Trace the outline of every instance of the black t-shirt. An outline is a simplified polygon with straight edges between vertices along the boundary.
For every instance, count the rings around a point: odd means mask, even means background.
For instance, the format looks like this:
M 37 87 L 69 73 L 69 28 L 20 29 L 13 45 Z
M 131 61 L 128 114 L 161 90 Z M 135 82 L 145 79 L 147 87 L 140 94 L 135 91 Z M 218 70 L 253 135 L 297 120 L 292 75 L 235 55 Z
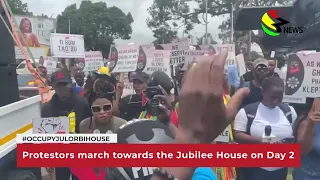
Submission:
M 242 79 L 244 81 L 252 81 L 254 79 L 253 72 L 252 71 L 248 71 L 250 72 L 245 72 L 247 73 L 243 74 Z
M 249 95 L 245 97 L 242 103 L 242 106 L 240 107 L 244 107 L 246 105 L 257 102 L 262 101 L 262 93 L 261 88 L 257 87 L 253 84 L 253 82 L 252 80 L 249 84 L 248 89 L 249 87 L 250 91 Z
M 146 107 L 142 106 L 142 99 L 140 95 L 134 94 L 136 95 L 130 95 L 126 96 L 120 100 L 119 105 L 120 114 L 120 118 L 124 119 L 128 121 L 132 120 L 133 119 L 138 119 L 142 111 L 145 111 Z
M 70 99 L 69 101 L 63 102 L 59 100 L 56 94 L 54 95 L 53 96 L 51 100 L 43 105 L 41 109 L 41 117 L 53 117 L 68 116 L 69 113 L 73 111 L 76 115 L 76 123 L 75 132 L 79 134 L 79 126 L 81 121 L 87 118 L 92 116 L 92 113 L 89 105 L 87 100 L 83 97 L 78 95 L 79 94 L 74 93 Z

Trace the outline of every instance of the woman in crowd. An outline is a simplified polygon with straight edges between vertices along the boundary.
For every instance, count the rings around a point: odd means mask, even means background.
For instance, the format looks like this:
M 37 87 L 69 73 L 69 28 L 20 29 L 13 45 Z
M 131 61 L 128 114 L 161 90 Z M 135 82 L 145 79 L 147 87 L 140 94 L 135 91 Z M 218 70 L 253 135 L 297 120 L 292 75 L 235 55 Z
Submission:
M 313 103 L 313 99 L 307 99 L 306 107 L 306 111 L 302 112 L 298 120 L 302 120 L 297 122 L 297 133 L 296 135 L 297 141 L 301 146 L 301 151 L 302 155 L 300 168 L 297 168 L 294 170 L 293 177 L 294 180 L 316 180 L 320 179 L 320 120 L 320 107 L 319 100 L 315 100 Z
M 117 116 L 120 114 L 119 111 L 119 104 L 123 91 L 124 86 L 122 82 L 117 82 L 115 76 L 109 72 L 109 68 L 107 67 L 100 67 L 98 71 L 90 74 L 88 75 L 83 89 L 80 93 L 80 95 L 82 95 L 86 97 L 90 105 L 91 105 L 93 101 L 95 98 L 96 94 L 94 91 L 94 85 L 97 80 L 102 80 L 108 82 L 108 84 L 114 88 L 112 91 L 114 91 L 113 98 L 114 98 L 113 103 L 113 115 Z
M 266 79 L 262 82 L 262 90 L 263 100 L 260 102 L 254 103 L 247 105 L 238 112 L 235 118 L 234 127 L 234 136 L 237 143 L 262 143 L 266 125 L 271 127 L 271 134 L 276 138 L 273 140 L 279 143 L 283 142 L 282 140 L 293 137 L 293 132 L 292 125 L 295 121 L 297 117 L 296 110 L 292 107 L 281 103 L 282 101 L 284 89 L 284 84 L 283 80 L 275 76 L 273 76 Z M 282 180 L 286 180 L 287 174 L 287 168 L 261 168 L 245 168 L 241 173 L 244 177 L 245 180 L 268 180 L 273 179 Z
M 99 79 L 97 80 L 96 80 L 93 86 L 93 90 L 95 94 L 95 95 L 92 100 L 91 109 L 93 116 L 82 121 L 81 120 L 80 127 L 80 133 L 105 133 L 110 132 L 114 133 L 121 125 L 126 123 L 126 121 L 120 118 L 116 117 L 112 115 L 114 95 L 115 94 L 114 87 L 110 82 Z
M 112 133 L 116 133 L 116 132 L 120 126 L 126 123 L 126 121 L 120 118 L 116 117 L 112 115 L 113 104 L 114 94 L 114 86 L 110 82 L 99 79 L 98 78 L 92 86 L 94 94 L 91 99 L 92 101 L 91 108 L 92 116 L 81 121 L 79 129 L 80 129 L 80 133 L 84 133 L 86 134 L 91 133 L 100 134 Z M 101 168 L 70 168 L 72 173 L 81 180 L 104 180 L 106 173 L 105 169 Z

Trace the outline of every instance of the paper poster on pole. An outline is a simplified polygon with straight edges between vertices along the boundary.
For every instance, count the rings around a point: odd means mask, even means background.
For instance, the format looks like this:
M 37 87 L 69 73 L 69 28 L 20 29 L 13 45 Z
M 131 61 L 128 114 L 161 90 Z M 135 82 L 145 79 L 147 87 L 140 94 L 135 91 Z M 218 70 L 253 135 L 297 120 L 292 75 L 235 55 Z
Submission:
M 52 55 L 53 57 L 64 58 L 84 58 L 85 56 L 84 40 L 83 35 L 65 34 L 52 33 L 51 36 L 51 49 Z
M 289 55 L 289 59 L 287 67 L 286 86 L 285 91 L 285 95 L 290 95 L 294 97 L 304 98 L 305 97 L 310 97 L 312 98 L 319 97 L 320 91 L 320 53 L 305 54 L 302 52 L 298 53 Z
M 145 52 L 144 54 L 143 48 L 138 45 L 126 45 L 124 46 L 112 46 L 110 49 L 109 65 L 110 71 L 117 73 L 118 72 L 129 72 L 136 71 L 139 60 L 140 65 L 144 66 L 146 62 Z
M 86 53 L 85 51 L 85 56 L 84 60 L 85 60 L 83 71 L 88 72 L 93 71 L 97 71 L 100 67 L 104 66 L 103 57 L 102 53 L 99 51 L 87 51 Z
M 32 122 L 33 128 L 33 134 L 69 134 L 70 128 L 70 122 L 69 117 L 49 117 L 47 118 L 34 118 Z
M 48 57 L 43 57 L 43 66 L 47 68 L 57 68 L 57 64 L 58 62 L 57 58 L 51 57 L 50 57 L 46 56 Z

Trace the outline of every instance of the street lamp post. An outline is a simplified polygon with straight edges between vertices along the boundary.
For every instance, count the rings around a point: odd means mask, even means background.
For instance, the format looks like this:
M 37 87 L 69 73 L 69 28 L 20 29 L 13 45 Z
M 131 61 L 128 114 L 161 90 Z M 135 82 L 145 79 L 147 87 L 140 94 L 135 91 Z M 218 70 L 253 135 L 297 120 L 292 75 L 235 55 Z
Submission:
M 230 28 L 231 26 L 230 34 L 231 32 L 230 39 L 230 43 L 233 43 L 234 39 L 234 18 L 233 20 L 234 13 L 233 15 L 234 11 L 234 6 L 231 2 L 231 9 L 230 16 L 231 20 L 231 24 Z
M 205 24 L 206 22 L 205 27 L 205 45 L 209 45 L 208 42 L 208 0 L 205 0 Z
M 68 24 L 69 32 L 70 35 L 71 29 L 71 18 L 69 16 L 68 20 Z

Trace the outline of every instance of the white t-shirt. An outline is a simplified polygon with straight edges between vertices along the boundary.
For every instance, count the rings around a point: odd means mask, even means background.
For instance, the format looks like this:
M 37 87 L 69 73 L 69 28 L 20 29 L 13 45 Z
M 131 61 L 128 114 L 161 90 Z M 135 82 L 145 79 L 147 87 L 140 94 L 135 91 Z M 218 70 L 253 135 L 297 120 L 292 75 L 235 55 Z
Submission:
M 289 106 L 291 110 L 292 116 L 292 123 L 291 125 L 290 123 L 284 114 L 282 110 L 278 107 L 276 107 L 272 109 L 260 103 L 257 110 L 256 115 L 253 121 L 251 126 L 250 131 L 251 136 L 258 137 L 262 137 L 264 134 L 265 130 L 265 126 L 270 125 L 272 130 L 271 134 L 275 136 L 277 138 L 274 140 L 278 141 L 283 139 L 292 137 L 293 133 L 292 124 L 294 124 L 294 123 L 297 118 L 297 114 L 295 110 L 292 106 Z M 247 116 L 244 109 L 242 108 L 237 114 L 235 118 L 234 125 L 234 130 L 239 131 L 246 132 L 248 120 Z M 269 171 L 273 171 L 282 168 L 269 168 L 261 167 L 264 169 Z

